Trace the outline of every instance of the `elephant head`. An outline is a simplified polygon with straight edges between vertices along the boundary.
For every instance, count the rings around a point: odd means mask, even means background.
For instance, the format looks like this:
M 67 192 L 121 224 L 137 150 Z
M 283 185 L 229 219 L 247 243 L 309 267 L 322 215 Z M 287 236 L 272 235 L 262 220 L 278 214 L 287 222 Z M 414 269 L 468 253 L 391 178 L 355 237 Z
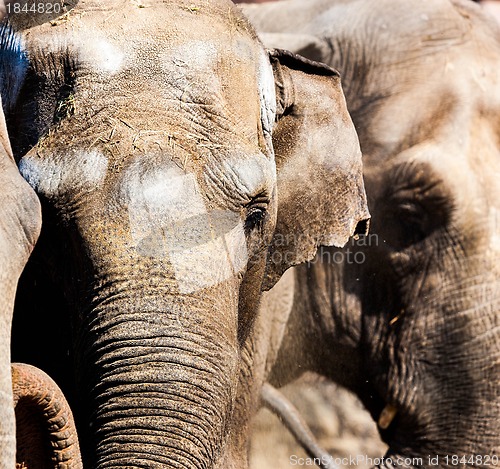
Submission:
M 347 103 L 360 138 L 369 206 L 373 216 L 372 232 L 342 250 L 324 248 L 309 266 L 298 266 L 293 317 L 274 375 L 278 382 L 289 379 L 287 368 L 291 363 L 323 373 L 355 391 L 373 415 L 390 450 L 382 466 L 401 467 L 446 467 L 454 463 L 464 466 L 497 465 L 500 440 L 500 253 L 498 248 L 500 173 L 498 113 L 500 106 L 497 72 L 500 65 L 500 42 L 496 25 L 471 1 L 324 1 L 286 1 L 246 10 L 271 45 L 296 48 L 339 69 L 342 74 Z
M 16 110 L 9 115 L 14 151 L 20 159 L 20 171 L 42 199 L 44 225 L 36 259 L 43 272 L 52 272 L 68 306 L 77 390 L 72 400 L 79 421 L 84 457 L 92 467 L 165 467 L 174 468 L 245 467 L 246 454 L 229 447 L 244 429 L 259 397 L 254 395 L 252 343 L 261 289 L 270 288 L 288 266 L 311 259 L 319 244 L 343 245 L 356 230 L 365 232 L 367 214 L 357 137 L 345 105 L 338 74 L 330 68 L 278 51 L 266 52 L 246 20 L 228 0 L 133 3 L 127 0 L 81 1 L 64 17 L 25 29 L 30 66 Z M 44 314 L 54 319 L 54 293 L 43 291 L 49 304 Z M 333 203 L 321 200 L 327 185 L 339 196 Z M 60 356 L 49 358 L 61 376 Z M 40 306 L 28 300 L 28 310 Z

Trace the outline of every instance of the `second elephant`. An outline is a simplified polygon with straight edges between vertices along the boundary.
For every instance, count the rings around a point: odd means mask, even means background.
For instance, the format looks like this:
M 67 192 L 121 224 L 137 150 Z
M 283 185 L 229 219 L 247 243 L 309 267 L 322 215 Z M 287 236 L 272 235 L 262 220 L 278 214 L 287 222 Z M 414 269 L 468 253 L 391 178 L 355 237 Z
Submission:
M 272 379 L 280 385 L 309 368 L 353 389 L 371 413 L 390 448 L 382 467 L 493 467 L 499 464 L 500 438 L 500 178 L 499 109 L 500 32 L 494 21 L 468 0 L 401 1 L 397 0 L 316 0 L 307 2 L 288 0 L 245 9 L 270 46 L 288 47 L 338 68 L 342 74 L 348 107 L 360 137 L 369 205 L 373 216 L 372 233 L 342 249 L 323 248 L 310 265 L 297 267 L 289 282 L 294 292 L 292 316 Z

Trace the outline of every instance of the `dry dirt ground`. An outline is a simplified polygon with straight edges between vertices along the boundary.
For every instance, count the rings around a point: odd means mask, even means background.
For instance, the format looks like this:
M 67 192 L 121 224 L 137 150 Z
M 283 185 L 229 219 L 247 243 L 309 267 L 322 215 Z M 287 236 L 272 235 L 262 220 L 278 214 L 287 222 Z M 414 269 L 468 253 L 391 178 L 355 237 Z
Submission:
M 369 457 L 373 459 L 383 456 L 387 447 L 380 439 L 375 424 L 356 397 L 347 391 L 327 381 L 320 381 L 311 375 L 281 389 L 300 411 L 322 446 L 335 458 L 356 458 L 356 464 L 344 465 L 340 468 L 352 467 L 358 469 L 371 468 Z M 318 466 L 298 464 L 306 455 L 276 416 L 266 409 L 261 409 L 255 421 L 251 445 L 250 462 L 251 469 L 287 469 L 293 467 L 313 468 Z

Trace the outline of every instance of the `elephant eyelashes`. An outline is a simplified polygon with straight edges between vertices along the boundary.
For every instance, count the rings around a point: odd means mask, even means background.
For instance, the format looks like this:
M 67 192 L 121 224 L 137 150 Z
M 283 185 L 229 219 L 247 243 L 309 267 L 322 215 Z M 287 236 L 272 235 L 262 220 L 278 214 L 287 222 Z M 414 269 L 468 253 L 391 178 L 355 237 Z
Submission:
M 429 222 L 427 214 L 420 205 L 408 202 L 399 206 L 398 217 L 401 222 L 401 231 L 399 243 L 402 247 L 422 241 L 426 237 L 429 230 Z
M 247 210 L 247 214 L 245 222 L 245 233 L 248 234 L 252 231 L 256 229 L 261 229 L 263 224 L 265 220 L 266 214 L 267 213 L 266 208 L 263 204 L 256 204 L 251 206 Z
M 264 194 L 260 194 L 253 197 L 251 201 L 246 205 L 246 216 L 244 225 L 245 233 L 248 235 L 256 229 L 261 229 L 266 218 L 269 201 L 268 197 Z

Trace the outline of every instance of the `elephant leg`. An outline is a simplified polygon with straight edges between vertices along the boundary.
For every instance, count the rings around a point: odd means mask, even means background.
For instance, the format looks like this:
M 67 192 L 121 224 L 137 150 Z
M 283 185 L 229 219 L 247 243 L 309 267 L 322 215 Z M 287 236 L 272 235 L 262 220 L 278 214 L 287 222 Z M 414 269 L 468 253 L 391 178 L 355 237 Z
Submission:
M 64 396 L 55 382 L 43 372 L 37 368 L 27 364 L 13 363 L 12 368 L 12 378 L 16 421 L 17 457 L 16 466 L 21 468 L 34 469 L 54 468 L 65 469 L 74 469 L 83 468 L 82 464 L 78 439 L 72 413 Z

